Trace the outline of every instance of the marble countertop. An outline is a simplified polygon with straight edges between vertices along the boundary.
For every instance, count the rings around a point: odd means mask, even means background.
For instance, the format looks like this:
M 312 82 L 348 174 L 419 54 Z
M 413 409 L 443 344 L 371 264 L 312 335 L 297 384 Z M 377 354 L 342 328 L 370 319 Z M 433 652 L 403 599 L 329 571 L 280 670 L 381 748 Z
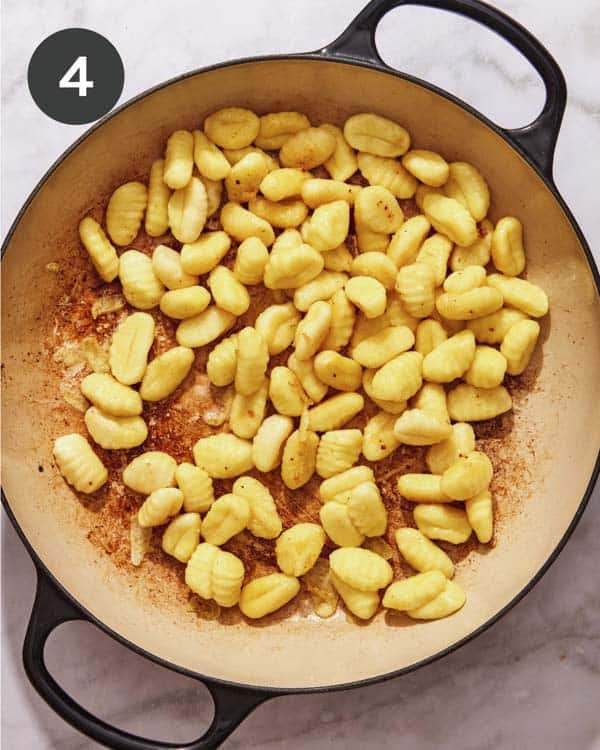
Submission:
M 600 495 L 597 489 L 583 518 L 562 555 L 537 587 L 499 623 L 451 656 L 400 679 L 351 692 L 279 698 L 258 708 L 225 744 L 224 748 L 362 748 L 432 750 L 442 746 L 458 750 L 598 750 L 600 746 L 600 590 Z M 32 102 L 26 87 L 27 62 L 39 41 L 58 29 L 74 26 L 92 28 L 108 36 L 123 56 L 126 76 L 122 101 L 179 72 L 239 56 L 312 50 L 332 41 L 364 4 L 364 0 L 284 0 L 276 5 L 269 0 L 221 0 L 213 3 L 181 0 L 175 6 L 152 0 L 134 0 L 118 4 L 104 0 L 27 0 L 4 0 L 2 15 L 2 221 L 4 235 L 27 194 L 50 164 L 86 128 L 61 125 L 45 117 Z M 459 95 L 502 125 L 514 127 L 532 120 L 544 102 L 541 84 L 528 64 L 504 43 L 473 24 L 432 10 L 410 8 L 394 11 L 383 21 L 377 39 L 383 57 L 398 68 L 429 80 Z M 210 720 L 210 702 L 204 688 L 132 654 L 89 625 L 75 623 L 60 627 L 47 646 L 49 665 L 65 689 L 106 720 L 134 732 L 176 742 L 192 740 Z M 569 101 L 555 159 L 555 180 L 600 261 L 600 219 L 597 176 L 600 172 L 600 6 L 596 0 L 496 0 L 496 5 L 512 15 L 543 41 L 561 64 L 569 86 Z M 7 749 L 84 750 L 99 747 L 64 724 L 33 691 L 23 672 L 20 652 L 34 593 L 35 569 L 9 523 L 2 517 L 2 742 Z

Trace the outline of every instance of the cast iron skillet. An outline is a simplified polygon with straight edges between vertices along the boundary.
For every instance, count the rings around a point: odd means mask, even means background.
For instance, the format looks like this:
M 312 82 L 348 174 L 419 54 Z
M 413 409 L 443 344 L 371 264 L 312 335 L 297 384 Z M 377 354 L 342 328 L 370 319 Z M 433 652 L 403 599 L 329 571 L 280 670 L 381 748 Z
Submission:
M 338 60 L 371 69 L 383 71 L 416 83 L 459 105 L 501 136 L 521 154 L 538 172 L 569 218 L 586 255 L 598 288 L 599 280 L 589 248 L 554 186 L 552 172 L 553 153 L 566 103 L 566 87 L 562 73 L 550 54 L 528 31 L 504 14 L 477 0 L 372 0 L 340 37 L 324 48 L 313 53 L 285 56 L 300 60 Z M 512 44 L 528 59 L 543 79 L 546 89 L 546 100 L 541 114 L 529 126 L 511 130 L 502 130 L 455 97 L 427 83 L 392 70 L 380 58 L 375 45 L 375 31 L 381 19 L 390 9 L 408 4 L 426 6 L 456 12 L 480 23 L 495 31 Z M 120 750 L 166 750 L 170 748 L 197 750 L 217 747 L 254 708 L 271 697 L 299 692 L 323 691 L 337 688 L 276 689 L 251 687 L 205 677 L 201 679 L 211 692 L 215 706 L 215 715 L 209 728 L 201 738 L 185 745 L 154 741 L 138 737 L 111 726 L 89 713 L 62 690 L 49 673 L 44 663 L 43 650 L 49 634 L 61 623 L 72 620 L 87 620 L 106 630 L 110 635 L 164 666 L 169 666 L 158 658 L 126 642 L 81 607 L 52 576 L 38 557 L 19 527 L 3 495 L 6 510 L 34 561 L 38 574 L 38 588 L 24 645 L 24 665 L 29 678 L 38 692 L 57 713 L 79 730 L 98 742 Z M 405 669 L 341 686 L 345 689 L 396 677 L 443 656 L 480 633 L 498 619 L 534 586 L 557 556 L 575 527 L 586 505 L 598 474 L 597 462 L 585 495 L 567 531 L 546 563 L 525 589 L 497 614 L 461 641 L 433 656 Z M 147 95 L 148 91 L 126 104 L 99 122 L 62 155 L 37 185 L 15 221 L 4 244 L 3 253 L 23 213 L 49 176 L 79 143 L 116 113 Z M 186 78 L 213 68 L 190 72 L 180 78 Z M 280 57 L 258 58 L 265 61 L 284 59 Z M 156 88 L 171 85 L 172 80 Z M 249 61 L 236 59 L 235 64 Z

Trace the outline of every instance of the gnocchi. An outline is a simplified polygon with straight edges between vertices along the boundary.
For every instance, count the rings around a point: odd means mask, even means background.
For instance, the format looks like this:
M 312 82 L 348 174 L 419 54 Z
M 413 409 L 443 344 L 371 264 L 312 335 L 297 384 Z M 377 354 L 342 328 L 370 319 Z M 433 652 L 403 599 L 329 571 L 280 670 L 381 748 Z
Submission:
M 78 491 L 89 495 L 99 489 L 108 480 L 108 472 L 85 438 L 77 433 L 74 433 L 57 438 L 54 443 L 53 453 L 60 471 L 64 478 Z

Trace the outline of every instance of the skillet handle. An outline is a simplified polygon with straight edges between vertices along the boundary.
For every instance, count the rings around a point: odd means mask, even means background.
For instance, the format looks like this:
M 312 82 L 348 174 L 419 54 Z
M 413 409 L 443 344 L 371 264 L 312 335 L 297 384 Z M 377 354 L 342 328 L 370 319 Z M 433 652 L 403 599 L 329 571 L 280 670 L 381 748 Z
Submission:
M 37 691 L 56 713 L 78 730 L 97 742 L 115 750 L 212 750 L 218 747 L 239 725 L 251 711 L 274 694 L 263 691 L 257 691 L 203 680 L 214 701 L 214 716 L 210 726 L 202 737 L 188 744 L 155 741 L 134 735 L 110 725 L 93 715 L 75 701 L 61 688 L 48 671 L 44 659 L 44 648 L 48 637 L 57 626 L 68 621 L 89 619 L 62 593 L 45 572 L 38 569 L 37 591 L 23 648 L 23 661 L 28 678 Z
M 362 10 L 339 37 L 320 51 L 323 55 L 350 58 L 357 58 L 390 69 L 380 56 L 375 43 L 375 33 L 380 20 L 392 9 L 406 5 L 425 6 L 456 13 L 482 24 L 497 33 L 521 52 L 541 76 L 546 89 L 546 99 L 542 111 L 534 121 L 524 127 L 503 130 L 507 137 L 542 173 L 548 180 L 553 181 L 552 168 L 554 151 L 566 104 L 567 93 L 565 79 L 559 66 L 549 52 L 533 35 L 517 22 L 504 13 L 479 0 L 372 0 L 369 4 Z

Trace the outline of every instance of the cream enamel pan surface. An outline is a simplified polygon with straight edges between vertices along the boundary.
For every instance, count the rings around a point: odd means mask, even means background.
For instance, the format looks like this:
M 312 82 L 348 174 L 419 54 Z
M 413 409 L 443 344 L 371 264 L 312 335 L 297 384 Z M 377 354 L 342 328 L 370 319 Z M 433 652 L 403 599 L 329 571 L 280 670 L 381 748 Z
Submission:
M 12 237 L 3 264 L 2 322 L 4 327 L 3 484 L 13 516 L 42 562 L 74 599 L 113 632 L 143 650 L 182 669 L 228 681 L 277 688 L 314 688 L 356 682 L 410 667 L 459 642 L 496 615 L 528 586 L 559 544 L 576 515 L 593 472 L 600 441 L 600 421 L 597 414 L 600 364 L 600 305 L 594 279 L 581 244 L 561 205 L 536 172 L 499 134 L 460 106 L 428 89 L 396 76 L 346 63 L 297 58 L 247 62 L 210 70 L 179 80 L 134 102 L 91 133 L 57 168 L 26 209 Z M 401 122 L 413 135 L 416 146 L 435 148 L 448 158 L 475 162 L 487 178 L 493 198 L 490 214 L 493 221 L 506 214 L 518 215 L 526 228 L 529 278 L 547 290 L 552 311 L 542 324 L 542 343 L 533 363 L 537 373 L 530 392 L 518 401 L 508 441 L 516 458 L 532 457 L 523 472 L 523 460 L 515 462 L 514 482 L 520 495 L 519 511 L 502 520 L 496 545 L 485 555 L 472 555 L 458 567 L 457 579 L 468 595 L 465 607 L 452 617 L 436 622 L 394 626 L 380 613 L 371 624 L 359 626 L 341 614 L 330 620 L 294 617 L 250 625 L 243 621 L 227 627 L 207 620 L 200 625 L 171 608 L 148 603 L 136 588 L 135 577 L 117 568 L 85 538 L 84 528 L 92 512 L 77 500 L 54 469 L 38 472 L 40 462 L 49 467 L 53 439 L 76 426 L 68 409 L 60 420 L 46 407 L 59 385 L 43 365 L 51 310 L 64 292 L 59 275 L 44 272 L 45 265 L 80 253 L 77 222 L 91 205 L 102 201 L 134 171 L 161 155 L 166 136 L 175 128 L 196 127 L 211 110 L 231 105 L 247 106 L 260 113 L 282 109 L 304 110 L 314 122 L 338 122 L 357 111 L 374 111 Z

